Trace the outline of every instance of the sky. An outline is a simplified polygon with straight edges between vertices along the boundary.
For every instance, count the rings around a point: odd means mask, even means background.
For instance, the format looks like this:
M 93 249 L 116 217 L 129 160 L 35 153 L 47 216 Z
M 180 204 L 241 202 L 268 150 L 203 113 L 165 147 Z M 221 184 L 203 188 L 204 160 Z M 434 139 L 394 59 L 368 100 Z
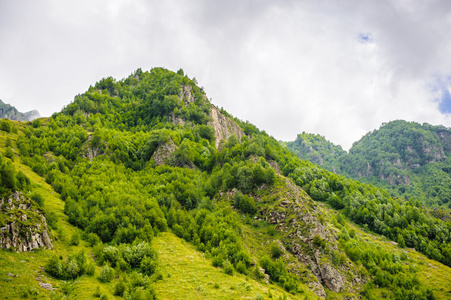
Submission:
M 158 66 L 175 71 L 181 68 L 191 78 L 195 77 L 213 103 L 240 119 L 249 121 L 279 140 L 292 141 L 302 132 L 319 134 L 347 150 L 366 133 L 380 127 L 382 123 L 398 119 L 451 127 L 451 1 L 445 0 L 318 0 L 314 1 L 292 0 L 231 0 L 225 1 L 183 0 L 81 0 L 77 1 L 55 0 L 0 0 L 0 99 L 23 112 L 36 109 L 44 116 L 51 116 L 104 77 L 112 76 L 119 80 L 125 78 L 139 68 L 147 70 Z

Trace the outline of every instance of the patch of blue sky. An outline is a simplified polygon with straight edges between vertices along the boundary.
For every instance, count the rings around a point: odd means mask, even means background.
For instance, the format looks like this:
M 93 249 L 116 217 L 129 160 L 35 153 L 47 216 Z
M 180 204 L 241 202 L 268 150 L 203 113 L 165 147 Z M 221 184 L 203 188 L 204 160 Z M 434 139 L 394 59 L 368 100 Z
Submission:
M 373 38 L 371 33 L 359 33 L 358 36 L 358 41 L 361 43 L 373 43 Z
M 436 93 L 437 97 L 436 100 L 438 103 L 438 107 L 439 111 L 443 114 L 451 114 L 451 76 L 446 76 L 435 75 L 433 78 L 433 83 L 431 87 L 432 92 Z
M 447 87 L 441 90 L 441 98 L 439 101 L 439 109 L 441 113 L 446 114 L 451 114 L 451 96 L 450 89 L 451 88 Z

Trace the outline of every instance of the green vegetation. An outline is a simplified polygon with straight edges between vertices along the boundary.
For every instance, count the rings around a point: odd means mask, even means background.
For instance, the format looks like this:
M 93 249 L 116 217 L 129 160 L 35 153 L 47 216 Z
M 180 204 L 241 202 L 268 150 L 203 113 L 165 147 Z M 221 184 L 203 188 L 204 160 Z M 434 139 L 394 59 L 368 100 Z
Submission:
M 414 247 L 436 261 L 451 266 L 450 223 L 433 218 L 416 200 L 405 201 L 391 196 L 387 191 L 351 180 L 297 158 L 275 140 L 251 124 L 233 118 L 222 110 L 223 116 L 234 120 L 237 128 L 225 128 L 228 138 L 217 142 L 210 112 L 212 106 L 201 89 L 181 71 L 175 73 L 159 67 L 146 72 L 139 70 L 121 81 L 106 77 L 73 100 L 63 111 L 48 118 L 26 123 L 9 123 L 1 136 L 9 157 L 0 159 L 1 191 L 5 196 L 17 189 L 27 194 L 43 211 L 51 228 L 56 250 L 37 250 L 48 281 L 58 286 L 57 292 L 41 292 L 47 297 L 87 298 L 91 297 L 137 299 L 178 298 L 233 299 L 316 299 L 318 294 L 342 300 L 356 292 L 368 300 L 379 294 L 394 299 L 430 299 L 447 292 L 429 288 L 419 280 L 418 269 L 403 264 L 416 262 L 408 255 L 395 256 L 392 250 L 403 251 L 391 244 L 388 250 L 359 237 L 361 233 L 350 222 L 395 241 L 401 246 Z M 1 251 L 0 265 L 16 264 L 21 254 Z M 329 274 L 342 278 L 343 284 L 337 286 L 330 283 Z M 440 265 L 441 270 L 450 273 L 449 268 Z
M 430 207 L 442 206 L 451 209 L 451 179 L 450 175 L 451 165 L 451 129 L 443 126 L 433 126 L 426 123 L 422 125 L 417 123 L 397 120 L 384 124 L 379 129 L 368 133 L 359 141 L 354 143 L 348 154 L 322 137 L 304 133 L 299 135 L 295 141 L 286 143 L 287 147 L 301 159 L 307 159 L 331 171 L 386 189 L 395 197 L 402 197 L 407 200 L 413 198 Z

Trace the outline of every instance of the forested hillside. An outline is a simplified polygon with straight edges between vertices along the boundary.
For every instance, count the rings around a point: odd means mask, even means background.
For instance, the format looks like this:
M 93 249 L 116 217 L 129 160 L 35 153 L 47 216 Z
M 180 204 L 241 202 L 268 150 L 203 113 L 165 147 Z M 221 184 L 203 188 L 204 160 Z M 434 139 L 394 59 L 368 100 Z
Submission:
M 360 140 L 354 143 L 348 154 L 335 146 L 323 137 L 316 135 L 300 134 L 295 141 L 287 143 L 287 147 L 300 158 L 309 160 L 337 173 L 342 174 L 360 181 L 376 185 L 390 191 L 393 196 L 416 199 L 430 207 L 436 206 L 451 207 L 451 130 L 445 127 L 402 121 L 394 121 L 382 125 L 379 129 L 367 134 Z
M 14 220 L 3 217 L 1 227 L 14 228 L 11 223 L 32 224 L 24 208 L 14 204 L 13 193 L 20 192 L 46 219 L 53 250 L 42 247 L 34 252 L 9 244 L 3 247 L 14 251 L 0 250 L 0 267 L 11 275 L 4 275 L 5 297 L 67 298 L 182 299 L 359 299 L 447 299 L 451 294 L 451 222 L 434 218 L 419 201 L 394 198 L 385 190 L 345 178 L 298 158 L 271 137 L 248 122 L 241 121 L 212 105 L 201 88 L 181 70 L 175 73 L 161 67 L 147 71 L 138 70 L 123 80 L 104 78 L 74 99 L 62 112 L 26 123 L 3 120 L 0 140 L 3 152 L 0 170 L 3 197 L 14 209 Z

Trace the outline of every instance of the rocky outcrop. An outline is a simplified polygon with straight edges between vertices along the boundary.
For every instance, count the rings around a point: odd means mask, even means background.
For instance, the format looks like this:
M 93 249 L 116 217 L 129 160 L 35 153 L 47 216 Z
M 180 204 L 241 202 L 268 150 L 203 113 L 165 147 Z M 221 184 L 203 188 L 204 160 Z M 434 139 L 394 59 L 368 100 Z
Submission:
M 185 85 L 181 87 L 179 96 L 181 101 L 183 101 L 185 105 L 195 102 L 195 98 L 193 93 L 192 88 L 190 85 Z
M 4 215 L 2 219 L 3 221 L 0 228 L 0 248 L 13 249 L 22 252 L 29 251 L 40 248 L 45 248 L 52 249 L 51 241 L 48 232 L 46 220 L 42 212 L 33 205 L 31 201 L 26 196 L 19 192 L 15 192 L 7 198 L 0 199 L 0 209 L 2 214 Z
M 31 110 L 33 111 L 30 111 L 22 114 L 29 120 L 27 121 L 32 121 L 36 119 L 41 118 L 41 117 L 40 113 L 36 110 Z
M 321 222 L 319 216 L 323 213 L 308 195 L 305 191 L 300 188 L 287 179 L 284 189 L 277 193 L 281 196 L 277 205 L 270 209 L 260 211 L 260 217 L 272 224 L 276 224 L 276 229 L 280 230 L 284 236 L 283 240 L 286 248 L 301 262 L 306 266 L 308 266 L 312 276 L 303 279 L 316 295 L 323 298 L 326 296 L 325 287 L 335 292 L 352 291 L 355 285 L 359 285 L 364 283 L 364 279 L 361 278 L 350 260 L 339 266 L 332 264 L 332 253 L 341 251 L 338 247 L 336 235 L 327 225 Z M 351 281 L 347 278 L 353 278 L 356 280 Z M 298 272 L 293 268 L 293 274 Z M 273 194 L 278 192 L 272 190 Z
M 218 149 L 221 140 L 228 140 L 230 136 L 235 135 L 239 141 L 245 134 L 244 132 L 233 120 L 221 113 L 219 109 L 213 106 L 210 112 L 212 119 L 213 120 L 207 124 L 212 126 L 215 132 L 215 144 Z
M 245 134 L 243 130 L 229 117 L 221 113 L 219 109 L 210 103 L 211 107 L 210 112 L 211 121 L 206 124 L 214 128 L 215 136 L 215 145 L 217 149 L 223 140 L 227 140 L 233 135 L 235 135 L 239 141 Z M 183 103 L 186 106 L 196 101 L 191 85 L 185 85 L 180 88 L 179 98 Z M 180 117 L 182 116 L 177 116 L 172 112 L 168 118 L 170 122 L 174 123 L 175 125 L 179 125 L 183 126 L 187 123 Z M 202 93 L 203 100 L 209 101 L 204 93 Z
M 158 147 L 153 154 L 151 158 L 154 160 L 156 165 L 159 166 L 168 163 L 170 158 L 171 153 L 175 151 L 178 148 L 170 138 L 169 141 L 162 145 L 158 146 Z

